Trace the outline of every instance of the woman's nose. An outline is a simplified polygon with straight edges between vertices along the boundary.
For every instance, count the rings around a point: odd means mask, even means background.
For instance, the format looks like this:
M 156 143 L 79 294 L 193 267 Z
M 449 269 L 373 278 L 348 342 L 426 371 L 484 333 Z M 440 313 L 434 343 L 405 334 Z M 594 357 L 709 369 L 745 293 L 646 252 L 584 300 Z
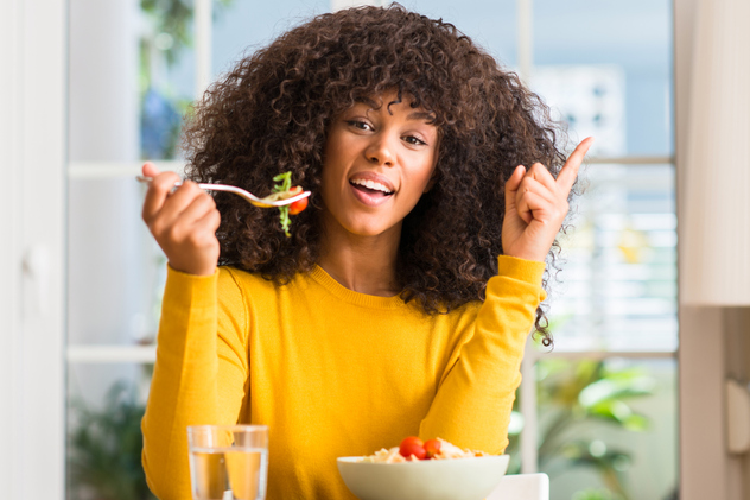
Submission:
M 385 134 L 379 134 L 375 136 L 365 152 L 369 162 L 380 165 L 393 166 L 395 162 L 395 158 L 390 138 Z

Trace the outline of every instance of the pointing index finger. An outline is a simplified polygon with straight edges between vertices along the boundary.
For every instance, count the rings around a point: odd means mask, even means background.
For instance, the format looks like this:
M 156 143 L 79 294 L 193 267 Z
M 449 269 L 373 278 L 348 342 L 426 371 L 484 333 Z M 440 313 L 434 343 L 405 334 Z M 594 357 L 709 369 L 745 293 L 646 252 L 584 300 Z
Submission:
M 557 181 L 558 185 L 565 188 L 568 192 L 571 189 L 577 177 L 580 166 L 587 152 L 595 140 L 591 137 L 588 137 L 579 143 L 575 150 L 571 154 L 562 168 L 558 176 Z

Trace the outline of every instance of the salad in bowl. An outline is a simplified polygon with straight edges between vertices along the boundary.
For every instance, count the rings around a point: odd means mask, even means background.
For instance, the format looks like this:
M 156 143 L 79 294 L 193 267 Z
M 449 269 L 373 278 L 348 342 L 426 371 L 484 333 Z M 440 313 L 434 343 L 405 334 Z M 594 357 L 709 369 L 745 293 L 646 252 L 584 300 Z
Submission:
M 372 455 L 353 457 L 338 457 L 337 464 L 342 478 L 351 492 L 361 500 L 482 500 L 492 492 L 501 480 L 507 469 L 509 459 L 508 455 L 491 455 L 485 452 L 460 448 L 441 438 L 434 438 L 423 442 L 418 437 L 404 438 L 399 447 L 375 451 Z

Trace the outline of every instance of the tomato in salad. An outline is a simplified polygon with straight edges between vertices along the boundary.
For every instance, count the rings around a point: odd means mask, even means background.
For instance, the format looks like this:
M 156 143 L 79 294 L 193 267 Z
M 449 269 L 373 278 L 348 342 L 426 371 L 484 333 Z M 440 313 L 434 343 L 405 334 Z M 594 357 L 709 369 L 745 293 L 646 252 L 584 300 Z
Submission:
M 440 440 L 436 438 L 428 439 L 424 444 L 424 448 L 426 453 L 426 458 L 430 459 L 440 453 L 441 445 Z
M 411 436 L 405 438 L 402 441 L 399 448 L 400 455 L 406 458 L 413 456 L 417 457 L 420 461 L 426 459 L 426 451 L 422 441 L 419 437 Z

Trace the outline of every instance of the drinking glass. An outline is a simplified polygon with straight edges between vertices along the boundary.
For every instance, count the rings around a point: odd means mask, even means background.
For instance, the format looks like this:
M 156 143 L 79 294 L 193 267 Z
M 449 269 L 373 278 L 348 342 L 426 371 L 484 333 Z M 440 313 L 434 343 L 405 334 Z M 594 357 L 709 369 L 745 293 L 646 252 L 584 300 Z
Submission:
M 268 430 L 266 425 L 200 425 L 187 427 L 192 494 L 194 500 L 265 500 L 268 460 Z

